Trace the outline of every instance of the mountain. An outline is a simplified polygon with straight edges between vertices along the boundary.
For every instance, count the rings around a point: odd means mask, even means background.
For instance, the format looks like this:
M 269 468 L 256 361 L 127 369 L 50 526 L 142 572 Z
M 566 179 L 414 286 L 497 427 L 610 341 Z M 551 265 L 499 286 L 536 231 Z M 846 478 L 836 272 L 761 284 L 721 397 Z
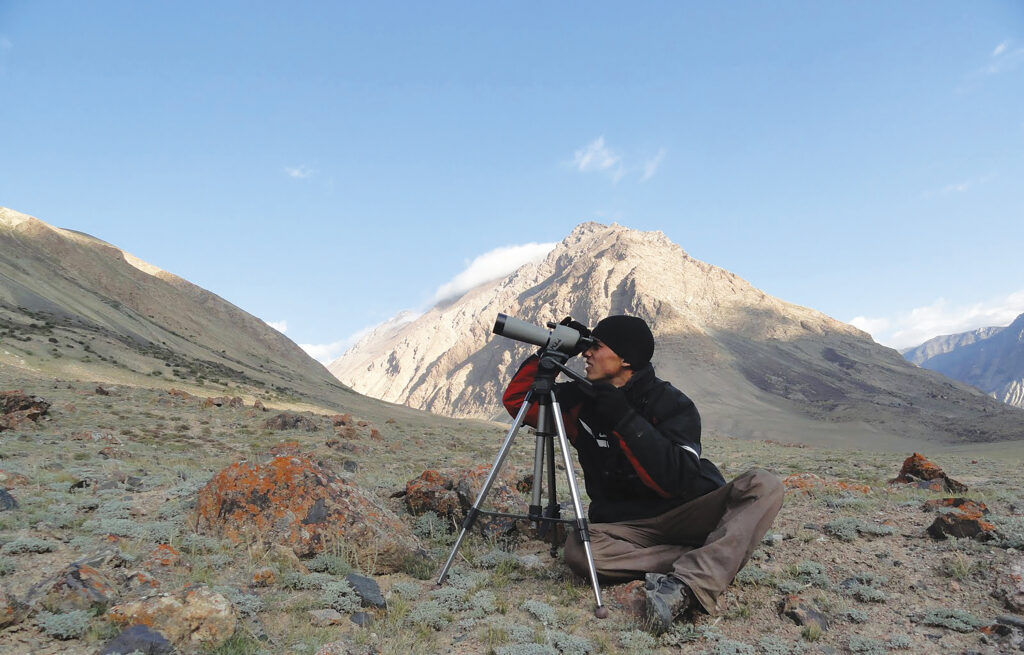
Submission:
M 0 208 L 0 327 L 4 346 L 0 363 L 43 371 L 59 376 L 144 384 L 203 386 L 212 392 L 244 388 L 267 399 L 309 397 L 323 402 L 340 395 L 353 396 L 325 368 L 278 331 L 216 295 L 141 260 L 104 241 L 79 232 L 59 228 L 7 208 Z
M 923 368 L 939 372 L 948 377 L 971 385 L 1012 406 L 1024 408 L 1024 314 L 1020 314 L 1008 327 L 990 327 L 960 334 L 936 337 L 915 348 L 904 352 L 905 357 Z
M 908 361 L 920 365 L 932 358 L 950 351 L 982 341 L 996 334 L 1005 328 L 1001 327 L 985 327 L 975 330 L 952 335 L 943 335 L 932 338 L 917 347 L 901 349 L 900 351 Z
M 732 273 L 693 258 L 659 232 L 639 232 L 616 225 L 581 224 L 543 260 L 526 264 L 505 278 L 479 286 L 409 322 L 394 322 L 370 333 L 327 368 L 342 381 L 361 393 L 446 415 L 463 417 L 504 418 L 500 394 L 522 359 L 535 348 L 490 334 L 497 313 L 505 313 L 539 325 L 570 315 L 591 326 L 607 314 L 628 313 L 647 319 L 658 342 L 653 362 L 660 377 L 674 382 L 698 403 L 707 430 L 744 437 L 827 443 L 846 442 L 889 447 L 900 441 L 991 441 L 1024 438 L 1024 414 L 937 374 L 914 366 L 893 350 L 876 344 L 867 334 L 816 311 L 773 298 Z

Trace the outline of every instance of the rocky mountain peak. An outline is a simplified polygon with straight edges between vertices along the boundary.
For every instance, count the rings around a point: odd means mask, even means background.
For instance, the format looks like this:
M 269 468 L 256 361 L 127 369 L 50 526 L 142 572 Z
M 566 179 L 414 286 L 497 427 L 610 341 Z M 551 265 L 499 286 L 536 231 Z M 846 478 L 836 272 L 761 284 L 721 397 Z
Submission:
M 588 221 L 578 226 L 541 261 L 528 263 L 502 279 L 477 286 L 460 297 L 435 306 L 415 320 L 373 331 L 328 367 L 332 374 L 361 393 L 441 414 L 462 417 L 504 417 L 500 393 L 522 359 L 536 348 L 490 334 L 496 314 L 503 313 L 540 325 L 569 315 L 591 326 L 607 315 L 631 314 L 648 321 L 657 340 L 654 363 L 661 377 L 677 382 L 698 404 L 708 424 L 744 437 L 765 434 L 821 440 L 843 423 L 845 432 L 876 440 L 906 431 L 934 437 L 935 431 L 921 417 L 921 409 L 950 394 L 939 378 L 910 365 L 894 351 L 874 343 L 867 334 L 816 311 L 774 299 L 731 272 L 693 258 L 661 232 L 645 232 Z M 935 420 L 943 439 L 967 438 L 947 421 Z M 980 428 L 972 423 L 975 439 L 979 430 L 990 439 L 1004 438 L 1001 426 Z M 976 400 L 965 387 L 954 392 L 965 408 Z M 960 413 L 982 416 L 981 406 Z M 990 424 L 999 411 L 980 421 Z

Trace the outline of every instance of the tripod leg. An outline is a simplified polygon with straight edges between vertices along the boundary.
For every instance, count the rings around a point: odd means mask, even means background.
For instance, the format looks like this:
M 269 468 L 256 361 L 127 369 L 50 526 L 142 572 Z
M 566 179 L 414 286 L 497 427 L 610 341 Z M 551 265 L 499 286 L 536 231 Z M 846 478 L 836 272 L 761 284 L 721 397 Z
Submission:
M 440 572 L 437 584 L 442 584 L 447 576 L 456 556 L 457 552 L 468 532 L 474 525 L 480 509 L 490 489 L 497 477 L 514 441 L 516 435 L 523 423 L 531 404 L 532 390 L 526 397 L 512 427 L 507 434 L 488 476 L 474 504 L 468 511 L 462 525 L 461 531 L 444 566 Z
M 556 422 L 558 435 L 567 475 L 572 500 L 576 517 L 576 528 L 585 552 L 592 586 L 596 600 L 595 617 L 600 618 L 606 618 L 609 614 L 607 608 L 603 606 L 602 599 L 592 552 L 587 524 L 574 473 L 565 427 L 557 400 L 552 391 L 551 396 L 552 412 Z
M 545 449 L 548 469 L 547 473 L 548 477 L 547 485 L 548 483 L 549 500 L 547 508 L 544 515 L 548 518 L 555 519 L 560 519 L 560 508 L 557 495 L 556 474 L 554 454 L 554 446 L 553 435 L 549 435 L 545 440 Z M 552 557 L 556 557 L 559 545 L 558 532 L 557 527 L 558 523 L 550 522 L 551 536 L 551 546 L 550 553 Z
M 535 524 L 539 535 L 543 537 L 547 524 L 541 520 L 542 516 L 542 507 L 541 503 L 543 484 L 544 456 L 545 443 L 548 439 L 543 433 L 543 428 L 537 430 L 536 436 L 535 455 L 533 473 L 533 483 L 531 504 L 529 508 L 529 517 Z M 538 404 L 538 426 L 544 426 L 546 418 L 546 407 Z

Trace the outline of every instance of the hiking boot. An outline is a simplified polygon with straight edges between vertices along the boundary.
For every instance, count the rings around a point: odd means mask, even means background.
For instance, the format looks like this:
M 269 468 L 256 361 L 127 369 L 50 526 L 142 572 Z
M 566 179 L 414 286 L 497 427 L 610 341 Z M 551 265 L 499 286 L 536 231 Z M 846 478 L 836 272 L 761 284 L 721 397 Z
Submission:
M 686 584 L 671 574 L 647 573 L 645 577 L 645 609 L 647 618 L 651 621 L 653 630 L 659 634 L 669 630 L 674 620 L 692 606 L 694 602 L 694 596 Z

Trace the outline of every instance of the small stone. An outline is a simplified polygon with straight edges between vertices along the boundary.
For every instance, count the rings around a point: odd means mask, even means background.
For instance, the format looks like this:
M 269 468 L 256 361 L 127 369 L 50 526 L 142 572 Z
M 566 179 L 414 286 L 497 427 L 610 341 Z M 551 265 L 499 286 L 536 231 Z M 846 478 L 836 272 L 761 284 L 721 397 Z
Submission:
M 344 616 L 334 609 L 328 608 L 327 609 L 313 610 L 309 610 L 310 621 L 313 626 L 318 627 L 323 627 L 340 624 L 343 620 Z
M 386 602 L 377 583 L 374 579 L 354 573 L 351 573 L 346 576 L 346 580 L 361 599 L 361 604 L 363 607 L 386 608 Z
M 361 627 L 370 627 L 374 621 L 374 616 L 366 612 L 356 612 L 350 616 L 350 621 Z
M 127 628 L 111 641 L 100 651 L 98 655 L 109 655 L 139 652 L 145 655 L 171 655 L 174 651 L 172 644 L 160 633 L 144 625 L 138 624 Z
M 827 617 L 816 608 L 803 602 L 799 596 L 791 595 L 783 599 L 779 613 L 793 620 L 798 625 L 804 626 L 809 625 L 816 625 L 823 631 L 827 631 L 829 627 L 829 623 Z
M 782 533 L 772 533 L 765 536 L 762 541 L 767 545 L 772 546 L 776 546 L 780 544 L 784 541 L 785 537 Z
M 272 586 L 276 581 L 277 577 L 273 568 L 269 567 L 263 567 L 253 572 L 252 579 L 252 585 L 256 587 L 267 587 Z
M 17 509 L 19 506 L 15 498 L 5 489 L 0 489 L 0 511 L 7 511 Z

